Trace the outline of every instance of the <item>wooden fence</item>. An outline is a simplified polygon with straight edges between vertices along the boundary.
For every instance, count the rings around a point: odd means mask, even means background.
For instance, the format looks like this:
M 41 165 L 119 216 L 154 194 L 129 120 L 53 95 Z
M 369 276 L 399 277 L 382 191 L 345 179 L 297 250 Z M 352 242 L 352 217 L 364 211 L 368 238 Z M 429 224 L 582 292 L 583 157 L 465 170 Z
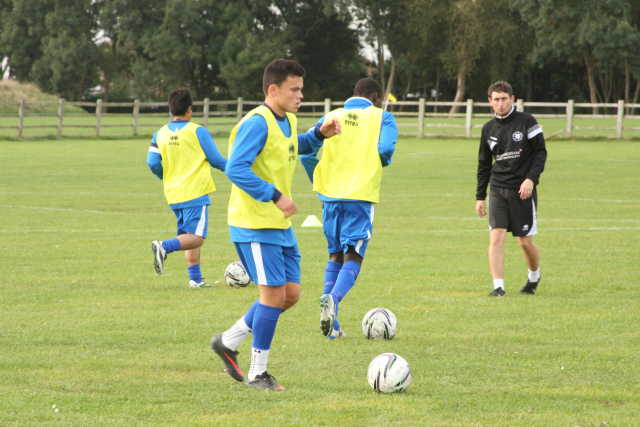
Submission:
M 0 130 L 12 130 L 13 136 L 23 137 L 25 129 L 50 128 L 57 137 L 68 136 L 68 129 L 92 129 L 97 137 L 103 136 L 103 130 L 110 128 L 125 129 L 125 133 L 134 136 L 150 133 L 151 128 L 157 129 L 168 117 L 167 102 L 101 102 L 70 102 L 60 98 L 57 103 L 34 103 L 18 102 L 15 114 L 0 114 Z M 640 104 L 625 104 L 624 100 L 616 103 L 577 103 L 572 100 L 565 102 L 526 102 L 518 99 L 517 106 L 518 111 L 531 111 L 537 119 L 561 119 L 565 124 L 551 133 L 544 132 L 548 139 L 558 136 L 569 138 L 575 137 L 578 130 L 590 130 L 605 131 L 608 138 L 640 137 L 640 115 L 633 114 Z M 475 102 L 470 99 L 465 102 L 429 101 L 422 98 L 415 101 L 400 101 L 390 106 L 398 120 L 400 136 L 429 137 L 454 137 L 473 138 L 473 130 L 483 127 L 476 119 L 488 119 L 492 117 L 489 104 L 485 102 Z M 194 103 L 194 118 L 207 127 L 214 118 L 216 127 L 229 130 L 244 113 L 263 102 L 238 98 L 234 100 L 214 101 L 206 99 Z M 298 117 L 317 119 L 343 103 L 327 99 L 317 102 L 303 102 Z M 612 126 L 594 126 L 592 120 L 586 125 L 576 125 L 576 119 L 608 119 L 616 124 Z M 26 117 L 45 117 L 54 119 L 54 123 L 25 124 Z M 57 108 L 57 114 L 29 112 L 35 107 L 52 110 Z M 68 106 L 78 107 L 93 112 L 64 112 Z M 142 123 L 141 118 L 162 117 L 153 123 Z M 82 124 L 71 124 L 64 120 L 82 117 Z M 106 117 L 120 117 L 119 123 L 105 123 Z M 456 106 L 461 112 L 453 114 L 448 113 L 452 106 Z M 6 125 L 7 119 L 18 120 L 15 125 Z M 112 110 L 129 111 L 116 113 Z M 580 114 L 575 110 L 584 110 Z

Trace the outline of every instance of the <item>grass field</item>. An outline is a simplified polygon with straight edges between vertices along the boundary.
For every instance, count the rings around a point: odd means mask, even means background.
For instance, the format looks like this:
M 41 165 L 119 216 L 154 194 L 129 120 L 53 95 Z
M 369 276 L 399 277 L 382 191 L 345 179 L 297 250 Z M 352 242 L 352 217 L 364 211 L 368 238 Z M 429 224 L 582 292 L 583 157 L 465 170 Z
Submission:
M 301 211 L 293 218 L 302 254 L 303 296 L 296 307 L 281 317 L 271 355 L 270 370 L 289 390 L 282 393 L 257 392 L 231 380 L 208 348 L 210 337 L 233 323 L 257 296 L 255 286 L 235 290 L 220 283 L 225 265 L 236 259 L 224 224 L 229 184 L 219 172 L 213 172 L 219 191 L 213 195 L 209 237 L 203 249 L 203 273 L 214 288 L 188 290 L 184 262 L 179 254 L 170 256 L 164 276 L 154 275 L 149 241 L 173 236 L 175 223 L 161 193 L 160 183 L 145 167 L 147 139 L 128 140 L 0 141 L 0 207 L 3 213 L 0 228 L 0 425 L 247 425 L 558 426 L 627 426 L 640 424 L 640 190 L 640 149 L 637 142 L 549 142 L 549 158 L 539 191 L 539 221 L 543 279 L 536 297 L 518 295 L 527 271 L 514 240 L 507 244 L 506 298 L 487 298 L 491 286 L 485 254 L 488 236 L 486 222 L 473 216 L 477 141 L 400 139 L 393 165 L 385 171 L 382 201 L 376 209 L 374 235 L 357 285 L 341 305 L 341 321 L 349 337 L 329 342 L 318 331 L 318 305 L 326 256 L 322 230 L 298 227 L 308 214 L 320 215 L 320 207 L 300 166 L 296 172 L 295 197 Z M 396 352 L 409 361 L 415 380 L 405 394 L 376 395 L 365 382 L 368 361 L 381 352 Z M 360 321 L 367 309 L 382 305 L 396 312 L 399 323 L 397 338 L 388 342 L 368 341 L 360 334 Z M 240 349 L 240 360 L 246 369 L 250 344 L 247 340 Z

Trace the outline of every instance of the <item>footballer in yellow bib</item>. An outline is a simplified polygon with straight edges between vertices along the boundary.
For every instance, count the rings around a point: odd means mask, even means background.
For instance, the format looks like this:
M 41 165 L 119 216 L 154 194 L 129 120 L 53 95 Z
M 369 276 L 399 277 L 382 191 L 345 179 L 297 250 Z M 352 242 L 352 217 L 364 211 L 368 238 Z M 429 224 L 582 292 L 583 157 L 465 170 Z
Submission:
M 343 107 L 330 112 L 319 123 L 328 120 L 338 120 L 341 125 L 342 133 L 324 141 L 321 158 L 317 158 L 318 149 L 310 154 L 301 156 L 301 160 L 309 177 L 313 182 L 313 188 L 323 202 L 323 226 L 329 257 L 325 271 L 323 292 L 320 301 L 320 328 L 322 333 L 330 339 L 343 337 L 345 332 L 337 318 L 338 306 L 356 282 L 367 247 L 373 231 L 374 207 L 379 202 L 383 167 L 390 164 L 397 138 L 397 127 L 393 115 L 381 108 L 382 92 L 379 84 L 374 79 L 366 78 L 356 82 L 353 96 L 346 101 Z
M 172 116 L 171 121 L 153 134 L 152 141 L 147 154 L 147 163 L 152 172 L 162 180 L 165 197 L 177 219 L 177 237 L 163 241 L 155 240 L 151 244 L 154 260 L 154 268 L 157 274 L 163 274 L 166 255 L 179 250 L 185 251 L 190 288 L 200 288 L 208 286 L 202 277 L 200 266 L 200 249 L 208 232 L 208 206 L 212 203 L 208 195 L 216 189 L 211 173 L 211 167 L 224 171 L 227 161 L 219 152 L 210 134 L 207 129 L 190 121 L 192 114 L 192 100 L 190 92 L 186 89 L 177 89 L 169 96 L 169 105 Z
M 213 337 L 212 348 L 224 364 L 228 374 L 236 381 L 244 381 L 249 387 L 271 390 L 285 390 L 266 369 L 276 325 L 281 314 L 297 302 L 300 292 L 300 254 L 290 218 L 298 209 L 292 198 L 292 181 L 299 152 L 310 152 L 322 145 L 322 139 L 335 135 L 339 128 L 337 121 L 331 121 L 298 136 L 295 113 L 301 104 L 304 68 L 293 60 L 277 59 L 266 66 L 263 76 L 264 104 L 248 112 L 232 130 L 229 142 L 229 160 L 225 172 L 232 184 L 228 210 L 228 221 L 231 240 L 234 244 L 240 260 L 259 290 L 259 296 L 243 316 L 227 330 Z M 238 348 L 251 331 L 253 335 L 250 367 L 247 376 L 238 366 Z

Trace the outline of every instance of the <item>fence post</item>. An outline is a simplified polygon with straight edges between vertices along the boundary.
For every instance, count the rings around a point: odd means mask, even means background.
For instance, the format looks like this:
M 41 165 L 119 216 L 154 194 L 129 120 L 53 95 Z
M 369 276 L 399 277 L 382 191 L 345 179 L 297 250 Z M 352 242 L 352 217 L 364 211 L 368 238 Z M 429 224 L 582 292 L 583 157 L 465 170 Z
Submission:
M 329 98 L 325 98 L 324 101 L 324 113 L 325 115 L 329 113 L 331 110 L 331 99 Z
M 57 115 L 57 137 L 61 137 L 62 135 L 63 127 L 64 105 L 64 100 L 63 98 L 59 98 L 58 102 Z
M 204 127 L 208 127 L 209 116 L 210 106 L 210 100 L 208 97 L 204 99 L 203 104 L 203 125 Z
M 425 104 L 425 98 L 420 97 L 419 101 L 418 118 L 418 137 L 423 139 L 424 135 L 424 126 Z
M 19 100 L 18 113 L 18 137 L 21 138 L 23 134 L 24 124 L 24 111 L 25 103 L 24 99 Z
M 516 110 L 520 112 L 523 112 L 524 110 L 524 103 L 522 99 L 518 99 L 516 103 Z
M 472 135 L 472 128 L 473 104 L 473 100 L 471 99 L 467 99 L 466 106 L 466 121 L 465 125 L 466 131 L 466 137 L 471 139 Z
M 139 120 L 139 116 L 140 104 L 138 99 L 135 99 L 133 103 L 133 109 L 132 113 L 133 117 L 133 132 L 134 136 L 138 136 Z
M 566 125 L 565 132 L 567 137 L 570 138 L 572 137 L 573 127 L 574 105 L 574 99 L 569 99 L 566 105 Z
M 96 136 L 99 137 L 100 135 L 101 122 L 102 114 L 102 99 L 98 99 L 96 102 L 96 112 L 95 110 L 96 118 Z
M 618 139 L 622 139 L 623 135 L 623 131 L 624 109 L 624 100 L 619 100 L 617 106 L 617 110 L 616 133 L 616 138 Z
M 236 118 L 239 119 L 242 117 L 243 113 L 243 99 L 242 97 L 238 97 L 237 99 L 237 103 Z

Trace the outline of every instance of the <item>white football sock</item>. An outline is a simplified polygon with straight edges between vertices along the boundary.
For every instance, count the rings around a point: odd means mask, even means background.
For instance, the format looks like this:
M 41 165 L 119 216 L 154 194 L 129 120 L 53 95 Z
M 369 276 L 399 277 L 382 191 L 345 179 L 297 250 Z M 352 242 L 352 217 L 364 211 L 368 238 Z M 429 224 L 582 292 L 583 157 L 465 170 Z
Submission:
M 270 350 L 263 350 L 252 348 L 251 361 L 248 376 L 248 380 L 251 381 L 255 379 L 257 375 L 264 373 L 267 369 L 268 359 Z
M 504 279 L 493 279 L 493 285 L 494 289 L 501 288 L 504 290 Z
M 528 280 L 531 282 L 535 282 L 539 281 L 540 277 L 540 269 L 539 267 L 536 271 L 528 270 Z
M 239 346 L 251 331 L 250 327 L 246 325 L 243 315 L 231 328 L 222 333 L 222 344 L 231 350 L 236 351 Z

